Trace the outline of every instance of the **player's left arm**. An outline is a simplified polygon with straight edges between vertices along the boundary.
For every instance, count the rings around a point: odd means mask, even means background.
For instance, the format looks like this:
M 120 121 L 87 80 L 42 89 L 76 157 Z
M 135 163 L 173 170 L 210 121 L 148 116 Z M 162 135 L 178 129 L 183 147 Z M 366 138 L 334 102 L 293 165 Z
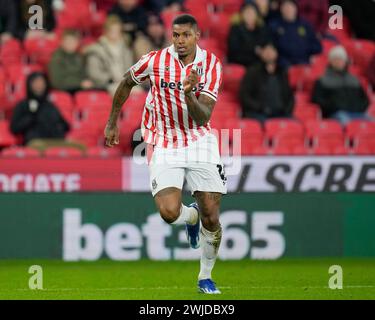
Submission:
M 185 80 L 183 84 L 184 88 L 185 97 L 185 101 L 187 105 L 188 113 L 196 123 L 200 126 L 207 124 L 211 117 L 216 101 L 208 96 L 201 94 L 198 99 L 195 94 L 192 91 L 192 90 L 198 82 L 198 76 L 196 70 L 191 70 L 190 74 Z
M 216 101 L 206 95 L 200 95 L 198 99 L 196 98 L 195 93 L 191 92 L 185 95 L 185 99 L 188 109 L 189 114 L 198 125 L 201 126 L 205 125 L 210 120 Z

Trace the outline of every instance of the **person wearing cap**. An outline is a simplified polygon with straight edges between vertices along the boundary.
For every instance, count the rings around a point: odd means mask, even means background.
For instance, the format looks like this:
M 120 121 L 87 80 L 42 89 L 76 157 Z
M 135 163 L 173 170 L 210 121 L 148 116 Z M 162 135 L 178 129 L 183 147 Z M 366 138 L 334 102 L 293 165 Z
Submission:
M 291 117 L 294 104 L 294 100 L 293 93 L 288 81 L 287 72 L 277 64 L 278 55 L 277 50 L 271 42 L 262 46 L 259 50 L 259 54 L 261 58 L 261 63 L 250 67 L 247 71 L 241 83 L 240 90 L 240 99 L 242 107 L 242 116 L 256 119 L 262 122 L 270 118 L 277 117 Z
M 273 35 L 274 41 L 279 52 L 279 62 L 281 66 L 286 67 L 298 64 L 309 64 L 312 55 L 321 53 L 322 47 L 310 23 L 299 17 L 297 5 L 295 0 L 282 0 L 280 7 L 281 16 L 271 21 L 269 25 Z
M 265 25 L 258 11 L 257 6 L 253 3 L 243 4 L 240 13 L 240 23 L 233 25 L 230 30 L 228 40 L 228 53 L 227 57 L 229 63 L 234 63 L 249 66 L 260 61 L 257 52 L 258 47 L 271 40 L 271 33 Z
M 314 86 L 312 97 L 312 101 L 320 106 L 324 118 L 332 118 L 338 120 L 344 125 L 354 119 L 370 119 L 366 112 L 369 102 L 366 94 L 358 78 L 351 74 L 348 70 L 349 61 L 347 53 L 344 47 L 340 46 L 336 46 L 329 51 L 329 62 L 325 74 L 317 80 Z

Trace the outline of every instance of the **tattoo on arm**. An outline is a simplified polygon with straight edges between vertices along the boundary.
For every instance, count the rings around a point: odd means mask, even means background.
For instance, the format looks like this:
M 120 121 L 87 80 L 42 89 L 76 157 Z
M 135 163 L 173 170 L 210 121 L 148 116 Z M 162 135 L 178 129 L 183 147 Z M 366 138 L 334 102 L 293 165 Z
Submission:
M 185 99 L 188 109 L 189 114 L 197 124 L 201 126 L 206 124 L 210 120 L 213 109 L 216 101 L 206 95 L 201 94 L 198 100 L 194 94 L 195 93 L 191 92 L 185 95 Z
M 113 100 L 111 112 L 109 117 L 108 124 L 110 127 L 114 127 L 116 125 L 119 114 L 123 105 L 129 96 L 130 93 L 132 89 L 136 84 L 132 78 L 129 70 L 124 76 L 124 78 L 121 82 L 116 90 Z

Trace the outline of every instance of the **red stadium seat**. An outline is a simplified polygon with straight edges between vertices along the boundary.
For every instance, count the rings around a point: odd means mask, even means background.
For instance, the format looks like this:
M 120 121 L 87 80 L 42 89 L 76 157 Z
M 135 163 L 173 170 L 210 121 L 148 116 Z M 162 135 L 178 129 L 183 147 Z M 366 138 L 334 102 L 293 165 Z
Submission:
M 209 36 L 214 38 L 217 39 L 220 48 L 223 52 L 227 52 L 227 41 L 230 29 L 231 24 L 230 23 L 230 14 L 226 13 L 218 13 L 214 14 L 210 14 L 207 20 L 209 23 Z
M 97 91 L 93 90 L 91 91 L 80 91 L 76 93 L 75 98 L 75 103 L 76 107 L 78 110 L 82 110 L 86 108 L 97 108 L 110 107 L 112 103 L 112 97 L 105 91 Z
M 24 52 L 23 51 L 22 46 L 20 41 L 15 39 L 11 39 L 2 44 L 0 48 L 0 60 L 3 66 L 6 68 L 11 65 L 16 64 L 21 64 L 23 59 Z
M 374 134 L 375 136 L 375 123 L 370 121 L 358 120 L 354 120 L 347 124 L 347 125 L 345 129 L 346 135 L 350 140 L 354 140 L 356 136 L 366 134 Z
M 315 121 L 307 122 L 306 127 L 308 140 L 309 138 L 313 147 L 320 148 L 317 150 L 328 148 L 333 154 L 333 149 L 339 147 L 344 147 L 344 136 L 341 124 L 337 121 L 333 120 L 324 120 L 320 121 Z
M 289 83 L 293 90 L 301 90 L 303 86 L 304 78 L 307 72 L 308 66 L 306 65 L 293 65 L 295 66 L 291 66 L 288 70 L 288 73 Z
M 319 145 L 310 149 L 310 152 L 314 155 L 320 156 L 321 155 L 325 156 L 326 155 L 332 155 L 332 149 L 327 146 L 323 146 Z
M 303 137 L 304 135 L 304 129 L 302 125 L 302 124 L 297 121 L 288 119 L 270 119 L 265 122 L 265 130 L 266 138 L 272 143 L 277 137 L 278 136 L 283 135 L 296 136 Z
M 371 145 L 369 144 L 360 144 L 362 145 L 357 145 L 350 149 L 350 153 L 356 155 L 375 155 L 375 149 L 371 148 Z
M 352 59 L 354 64 L 359 66 L 363 73 L 366 71 L 372 57 L 375 52 L 375 43 L 369 40 L 351 39 L 346 39 L 343 43 L 349 55 Z
M 5 72 L 0 66 L 0 111 L 3 107 L 4 109 L 3 103 L 3 99 L 5 99 L 6 90 L 5 89 L 5 83 L 6 79 Z
M 294 148 L 293 151 L 293 155 L 300 156 L 310 155 L 312 153 L 310 149 L 306 146 L 302 145 L 304 146 L 299 146 Z
M 92 148 L 88 148 L 87 153 L 86 151 L 87 156 L 92 157 L 108 158 L 113 157 L 119 157 L 122 155 L 121 151 L 117 148 L 113 148 L 95 147 L 90 147 Z
M 31 158 L 40 157 L 41 155 L 39 151 L 35 149 L 26 147 L 11 147 L 3 150 L 1 154 L 2 157 L 21 158 Z
M 46 157 L 50 157 L 69 158 L 82 157 L 83 154 L 82 151 L 74 148 L 62 147 L 49 147 L 44 153 L 44 154 Z
M 14 106 L 18 102 L 23 99 L 26 95 L 26 80 L 28 76 L 33 72 L 38 71 L 43 71 L 41 67 L 37 65 L 32 65 L 14 64 L 7 67 L 6 71 L 7 81 L 6 92 L 7 90 L 6 99 L 6 103 L 10 106 Z
M 274 149 L 278 149 L 282 150 L 284 148 L 288 149 L 290 152 L 296 148 L 303 147 L 305 143 L 304 136 L 299 134 L 295 134 L 286 132 L 287 133 L 283 133 L 277 134 L 274 138 L 273 143 Z
M 0 121 L 0 147 L 8 147 L 16 144 L 17 142 L 17 140 L 15 136 L 11 134 L 10 130 L 9 129 L 9 122 L 7 121 Z
M 320 73 L 323 74 L 327 66 L 328 62 L 328 58 L 327 56 L 323 54 L 318 54 L 320 55 L 315 55 L 312 60 L 311 67 L 316 73 Z
M 89 31 L 93 23 L 92 15 L 94 14 L 92 9 L 90 0 L 82 0 L 78 1 L 74 0 L 64 0 L 64 9 L 57 13 L 57 27 L 59 30 L 70 29 L 77 29 L 83 31 Z
M 246 69 L 244 66 L 236 64 L 227 64 L 223 66 L 223 88 L 228 92 L 229 92 L 234 96 L 238 96 L 239 88 L 246 71 Z
M 57 49 L 59 45 L 59 41 L 56 36 L 56 39 L 36 38 L 27 39 L 24 41 L 24 45 L 26 53 L 32 63 L 39 64 L 45 68 L 49 62 L 53 52 Z
M 50 101 L 57 107 L 64 118 L 67 122 L 72 123 L 73 121 L 73 115 L 74 103 L 72 98 L 71 95 L 63 91 L 60 91 L 54 90 L 50 93 L 49 97 Z
M 310 102 L 311 96 L 307 93 L 302 91 L 298 91 L 294 93 L 295 103 L 297 106 L 302 105 L 309 104 Z
M 316 105 L 311 103 L 307 103 L 303 104 L 303 103 L 299 105 L 297 104 L 294 109 L 293 112 L 294 117 L 300 121 L 304 123 L 308 122 L 309 121 L 313 121 L 320 120 L 321 118 L 321 111 L 318 105 Z
M 135 131 L 136 130 L 140 128 L 140 120 L 137 122 L 133 120 L 124 120 L 120 122 L 119 126 L 120 130 L 120 146 L 125 155 L 130 155 L 132 148 L 131 150 L 132 145 L 133 135 Z
M 266 147 L 262 145 L 260 146 L 250 146 L 243 148 L 243 155 L 247 155 L 262 156 L 269 154 L 269 149 Z
M 75 94 L 75 112 L 77 112 L 79 117 L 84 121 L 87 121 L 99 127 L 104 127 L 110 113 L 112 102 L 112 98 L 107 92 L 101 91 L 81 91 Z
M 261 126 L 259 122 L 255 120 L 249 119 L 245 119 L 233 118 L 231 119 L 227 119 L 224 123 L 224 128 L 229 129 L 229 134 L 230 142 L 232 146 L 233 150 L 235 150 L 235 145 L 240 137 L 241 140 L 241 153 L 245 155 L 253 154 L 254 149 L 259 147 L 263 145 L 263 131 Z M 237 136 L 238 133 L 241 136 Z
M 203 49 L 207 50 L 207 51 L 212 53 L 219 58 L 221 62 L 223 62 L 225 58 L 225 52 L 222 48 L 222 46 L 215 40 L 217 39 L 209 38 L 201 38 L 199 42 L 199 46 Z
M 225 119 L 229 119 L 238 117 L 239 113 L 239 106 L 237 103 L 231 102 L 227 102 L 220 99 L 219 99 L 215 105 L 215 110 L 214 108 L 213 116 L 220 116 L 224 118 Z
M 370 150 L 375 151 L 375 134 L 371 132 L 360 132 L 354 137 L 353 144 L 354 148 L 370 148 Z
M 332 148 L 332 154 L 335 155 L 342 155 L 340 156 L 348 155 L 350 152 L 349 148 L 343 145 L 339 145 L 337 146 Z

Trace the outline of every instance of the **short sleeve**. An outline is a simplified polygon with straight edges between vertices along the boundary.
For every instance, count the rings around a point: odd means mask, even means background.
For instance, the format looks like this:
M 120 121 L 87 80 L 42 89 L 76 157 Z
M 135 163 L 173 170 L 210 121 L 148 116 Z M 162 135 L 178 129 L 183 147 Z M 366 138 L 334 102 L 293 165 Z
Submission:
M 156 50 L 142 56 L 139 61 L 130 68 L 130 73 L 132 78 L 137 84 L 141 84 L 144 80 L 146 80 L 152 70 L 152 57 L 156 54 Z
M 206 75 L 206 82 L 202 90 L 201 89 L 201 94 L 207 95 L 216 101 L 217 99 L 218 94 L 222 81 L 222 65 L 219 59 L 215 56 L 213 56 L 214 60 L 211 64 Z

